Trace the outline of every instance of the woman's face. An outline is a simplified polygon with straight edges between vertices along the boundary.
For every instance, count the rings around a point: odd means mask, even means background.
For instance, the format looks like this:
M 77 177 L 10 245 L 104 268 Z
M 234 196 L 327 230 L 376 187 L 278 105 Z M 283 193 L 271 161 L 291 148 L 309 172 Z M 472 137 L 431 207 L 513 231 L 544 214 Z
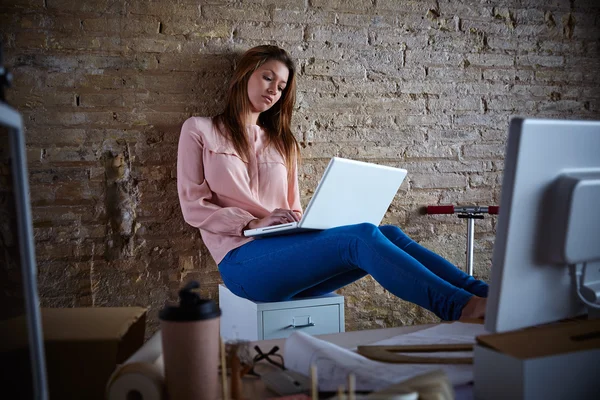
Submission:
M 280 98 L 289 78 L 289 70 L 285 64 L 276 60 L 269 60 L 263 64 L 256 70 L 252 74 L 248 82 L 248 95 L 251 105 L 251 111 L 255 113 L 261 113 L 271 108 Z

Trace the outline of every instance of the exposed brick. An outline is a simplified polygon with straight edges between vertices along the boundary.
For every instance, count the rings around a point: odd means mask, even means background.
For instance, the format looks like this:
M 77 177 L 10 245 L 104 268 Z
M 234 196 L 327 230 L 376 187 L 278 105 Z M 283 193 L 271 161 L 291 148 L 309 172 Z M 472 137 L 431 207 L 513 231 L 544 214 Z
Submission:
M 488 161 L 484 161 L 462 160 L 458 161 L 452 160 L 441 160 L 434 163 L 435 170 L 444 173 L 452 172 L 459 173 L 476 173 L 489 172 L 494 171 L 494 167 L 492 163 Z
M 575 55 L 579 55 L 583 56 L 588 55 L 585 42 L 574 42 L 571 40 L 544 40 L 542 41 L 536 41 L 538 48 L 539 53 L 546 55 L 563 55 L 567 54 L 570 56 Z
M 415 51 L 407 50 L 406 53 L 406 64 L 410 66 L 420 65 L 421 66 L 442 66 L 457 67 L 463 64 L 464 59 L 463 55 L 452 52 L 421 51 L 415 50 Z
M 253 4 L 257 4 L 267 6 L 272 6 L 284 9 L 306 9 L 310 0 L 244 0 L 244 3 Z
M 441 174 L 411 174 L 409 178 L 411 183 L 411 187 L 422 189 L 427 188 L 442 188 L 446 189 L 451 188 L 464 188 L 467 183 L 465 176 L 457 174 Z
M 510 88 L 510 92 L 518 96 L 528 96 L 540 98 L 544 99 L 548 99 L 552 97 L 554 93 L 560 93 L 562 98 L 574 98 L 579 96 L 581 92 L 581 87 L 573 86 L 565 86 L 553 84 L 548 86 L 539 84 L 533 85 L 515 85 Z
M 48 37 L 46 47 L 54 51 L 63 51 L 67 50 L 80 51 L 97 51 L 117 53 L 121 52 L 123 49 L 121 38 L 115 37 L 102 37 L 91 34 L 93 35 L 87 36 L 74 35 L 62 36 Z
M 465 125 L 473 127 L 479 127 L 483 129 L 485 128 L 501 126 L 503 127 L 507 127 L 510 116 L 506 115 L 502 113 L 495 113 L 489 112 L 485 114 L 475 114 L 471 112 L 457 113 L 452 118 L 452 123 L 459 125 Z
M 372 0 L 309 0 L 312 7 L 313 7 L 331 10 L 352 11 L 356 11 L 363 12 L 371 8 L 372 8 L 373 2 Z
M 389 28 L 397 26 L 397 18 L 392 15 L 371 15 L 351 13 L 337 13 L 337 23 L 341 25 L 355 26 L 358 27 L 383 28 Z
M 88 176 L 88 171 L 80 168 L 29 168 L 29 179 L 30 185 L 60 183 L 75 181 L 83 182 Z
M 486 127 L 480 129 L 482 139 L 485 141 L 493 141 L 497 142 L 500 141 L 505 143 L 507 138 L 508 132 L 508 125 L 507 125 L 500 128 Z M 496 168 L 497 161 L 492 162 Z
M 504 35 L 486 35 L 486 39 L 487 45 L 491 51 L 497 52 L 501 51 L 505 52 L 509 54 L 516 54 L 520 50 L 528 50 L 532 51 L 538 48 L 537 42 L 534 38 L 530 38 L 508 37 Z
M 489 173 L 485 175 L 476 174 L 478 175 L 469 175 L 469 186 L 472 188 L 491 188 L 497 186 L 497 181 L 499 174 Z
M 504 23 L 490 17 L 489 19 L 467 18 L 461 19 L 461 27 L 464 32 L 472 32 L 470 31 L 485 32 L 489 36 L 508 37 L 509 39 L 512 35 L 512 29 Z M 539 30 L 544 31 L 547 27 L 539 27 Z
M 366 160 L 398 159 L 402 157 L 406 149 L 405 147 L 389 146 L 383 147 L 379 147 L 371 145 L 361 147 L 357 147 L 357 151 L 356 155 L 357 159 Z
M 406 125 L 427 126 L 434 125 L 438 126 L 451 125 L 452 118 L 448 115 L 438 114 L 428 114 L 426 115 L 406 115 L 406 117 L 402 119 L 402 123 Z
M 521 114 L 530 112 L 536 109 L 537 102 L 529 100 L 525 98 L 521 98 L 513 96 L 502 96 L 498 97 L 496 96 L 487 100 L 487 108 L 492 111 L 508 111 Z
M 573 72 L 561 70 L 540 70 L 535 72 L 535 80 L 543 82 L 551 83 L 560 82 L 579 82 L 583 81 L 585 73 L 580 71 L 573 71 Z
M 297 85 L 299 89 L 299 93 L 312 93 L 321 92 L 328 93 L 335 92 L 339 84 L 332 81 L 331 77 L 321 76 L 315 76 L 305 74 L 298 76 Z M 353 79 L 351 78 L 344 78 L 347 79 Z
M 412 30 L 404 27 L 391 28 L 393 29 L 382 28 L 370 29 L 369 32 L 369 45 L 376 45 L 395 46 L 400 49 L 419 50 L 421 51 L 426 48 L 428 41 L 427 37 L 411 34 Z
M 44 3 L 40 2 L 36 0 L 3 0 L 2 6 L 7 8 L 32 9 L 38 9 L 42 10 L 44 7 Z
M 428 109 L 432 112 L 438 112 L 444 110 L 462 110 L 479 111 L 480 109 L 481 98 L 477 97 L 464 97 L 457 99 L 446 99 L 448 98 L 440 99 L 428 99 Z
M 234 37 L 249 39 L 276 40 L 281 40 L 291 42 L 301 42 L 304 34 L 304 28 L 301 26 L 296 26 L 289 24 L 272 24 L 264 25 L 245 23 L 239 26 L 236 34 L 234 31 Z
M 483 75 L 483 79 L 487 81 L 515 82 L 517 81 L 526 82 L 530 81 L 534 79 L 534 74 L 538 73 L 530 70 L 511 69 L 493 69 L 483 69 L 482 73 Z
M 412 13 L 416 13 L 420 14 L 424 16 L 429 9 L 435 9 L 437 4 L 435 0 L 413 1 L 403 1 L 399 2 L 394 0 L 378 0 L 376 3 L 376 9 L 381 10 L 401 12 Z
M 600 71 L 600 66 L 598 61 L 598 57 L 579 57 L 567 57 L 565 60 L 565 66 L 569 68 L 566 69 L 569 70 L 575 67 L 580 68 L 585 71 L 596 71 L 596 72 Z
M 202 16 L 210 20 L 216 20 L 220 19 L 237 21 L 241 20 L 266 22 L 272 20 L 268 9 L 252 8 L 245 7 L 239 8 L 228 6 L 213 6 L 207 5 L 202 7 Z
M 532 66 L 536 68 L 543 67 L 559 67 L 563 65 L 565 61 L 563 56 L 545 56 L 528 55 L 524 56 L 516 56 L 516 65 L 521 66 Z
M 488 188 L 479 188 L 475 189 L 469 189 L 460 192 L 456 191 L 444 191 L 439 202 L 442 204 L 469 204 L 484 205 L 486 204 L 495 205 L 499 203 L 499 190 L 493 191 Z
M 304 73 L 308 75 L 323 76 L 338 76 L 361 77 L 365 77 L 365 68 L 361 65 L 336 62 L 325 60 L 315 60 L 304 67 Z
M 575 111 L 585 112 L 585 105 L 583 102 L 571 100 L 560 100 L 558 101 L 546 101 L 538 103 L 537 107 L 539 111 L 545 112 L 552 111 L 570 112 Z
M 474 17 L 483 19 L 488 18 L 492 15 L 492 11 L 493 7 L 481 2 L 470 2 L 460 3 L 449 0 L 438 0 L 437 4 L 439 4 L 439 9 L 442 14 L 452 14 L 460 16 L 461 18 Z
M 295 23 L 310 24 L 323 25 L 334 24 L 336 21 L 336 14 L 331 12 L 316 10 L 291 10 L 287 8 L 283 9 L 277 9 L 273 10 L 273 21 L 279 23 Z
M 16 32 L 14 42 L 15 47 L 22 49 L 44 49 L 49 47 L 49 40 L 48 35 L 44 32 L 39 31 L 37 32 L 32 31 L 28 32 L 21 31 L 23 32 Z
M 400 68 L 396 68 L 394 69 L 388 68 L 381 71 L 367 71 L 367 78 L 373 80 L 384 79 L 388 79 L 395 80 L 399 81 L 398 85 L 400 89 L 404 83 L 401 82 L 408 81 L 418 80 L 425 77 L 426 73 L 425 69 L 416 67 L 413 68 L 409 67 L 404 67 Z
M 307 41 L 327 42 L 351 44 L 355 45 L 360 44 L 367 44 L 367 29 L 360 29 L 344 27 L 330 26 L 308 26 L 305 35 Z
M 339 78 L 335 77 L 333 80 L 335 85 L 340 93 L 361 93 L 367 95 L 373 94 L 388 95 L 396 91 L 396 85 L 394 82 L 384 81 L 375 81 L 364 79 L 358 79 L 350 77 Z
M 114 2 L 110 0 L 82 0 L 78 1 L 64 0 L 48 0 L 46 2 L 48 10 L 55 11 L 78 13 L 118 14 L 123 14 L 125 10 L 125 4 L 120 2 Z
M 466 145 L 463 149 L 463 153 L 465 158 L 487 159 L 500 158 L 504 157 L 505 149 L 505 144 L 476 144 L 474 145 Z
M 515 59 L 513 56 L 505 55 L 483 54 L 470 54 L 465 58 L 469 64 L 473 66 L 494 67 L 510 67 L 515 65 Z
M 352 47 L 348 45 L 346 46 L 338 44 L 336 45 L 314 42 L 309 42 L 301 46 L 295 46 L 290 49 L 289 50 L 290 55 L 295 58 L 301 60 L 308 60 L 312 58 L 323 60 L 327 60 L 338 61 L 348 53 L 353 54 L 354 52 Z

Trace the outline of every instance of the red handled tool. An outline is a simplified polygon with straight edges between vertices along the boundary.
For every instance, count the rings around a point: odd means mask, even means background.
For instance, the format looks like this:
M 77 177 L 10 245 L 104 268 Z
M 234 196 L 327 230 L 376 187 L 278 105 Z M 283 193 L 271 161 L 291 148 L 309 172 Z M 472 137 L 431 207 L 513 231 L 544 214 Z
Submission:
M 427 206 L 423 211 L 427 214 L 457 214 L 458 217 L 467 219 L 467 246 L 466 257 L 467 271 L 469 275 L 473 275 L 473 252 L 474 230 L 474 219 L 483 219 L 485 214 L 499 214 L 499 206 L 464 206 L 442 205 L 440 206 Z

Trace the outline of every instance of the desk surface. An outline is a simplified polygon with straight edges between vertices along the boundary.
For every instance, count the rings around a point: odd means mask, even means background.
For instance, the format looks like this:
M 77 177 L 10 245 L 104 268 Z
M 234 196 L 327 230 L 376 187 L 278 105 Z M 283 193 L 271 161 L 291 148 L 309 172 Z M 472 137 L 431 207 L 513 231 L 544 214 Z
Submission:
M 435 326 L 436 324 L 407 326 L 379 329 L 346 332 L 322 335 L 316 335 L 316 337 L 348 349 L 354 348 L 360 345 L 365 345 L 393 337 L 399 335 L 406 334 Z M 265 399 L 271 397 L 276 397 L 276 394 L 267 389 L 259 379 L 251 378 L 243 378 L 244 393 L 244 397 L 251 400 Z M 252 350 L 256 344 L 265 352 L 269 350 L 274 346 L 279 346 L 279 353 L 283 355 L 285 339 L 273 339 L 269 340 L 256 341 L 251 343 Z
M 438 324 L 428 324 L 424 325 L 417 325 L 378 329 L 344 332 L 331 334 L 315 335 L 318 338 L 348 349 L 356 347 L 359 345 L 365 345 L 393 337 L 399 335 L 406 334 L 435 326 Z M 252 347 L 257 344 L 261 347 L 270 348 L 276 345 L 280 347 L 282 353 L 285 339 L 272 339 L 252 342 Z

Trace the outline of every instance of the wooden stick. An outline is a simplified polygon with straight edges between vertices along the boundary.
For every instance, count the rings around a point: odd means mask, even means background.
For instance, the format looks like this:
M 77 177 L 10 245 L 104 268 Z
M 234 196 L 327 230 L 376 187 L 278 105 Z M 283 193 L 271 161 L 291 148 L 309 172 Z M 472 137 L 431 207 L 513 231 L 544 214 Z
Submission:
M 220 347 L 221 369 L 221 376 L 222 392 L 222 396 L 223 400 L 229 400 L 229 395 L 227 379 L 226 353 L 225 349 L 225 345 L 221 336 L 220 338 Z
M 355 400 L 355 393 L 356 381 L 354 373 L 350 373 L 347 378 L 348 382 L 347 387 L 348 385 L 348 399 L 351 400 Z
M 239 346 L 235 345 L 232 349 L 232 352 L 230 360 L 231 368 L 231 398 L 234 400 L 242 400 L 243 396 L 243 392 L 241 376 L 241 371 L 242 369 L 240 359 L 238 353 Z
M 319 396 L 318 391 L 317 368 L 316 365 L 312 364 L 310 368 L 311 388 L 311 399 L 314 400 L 318 400 Z

